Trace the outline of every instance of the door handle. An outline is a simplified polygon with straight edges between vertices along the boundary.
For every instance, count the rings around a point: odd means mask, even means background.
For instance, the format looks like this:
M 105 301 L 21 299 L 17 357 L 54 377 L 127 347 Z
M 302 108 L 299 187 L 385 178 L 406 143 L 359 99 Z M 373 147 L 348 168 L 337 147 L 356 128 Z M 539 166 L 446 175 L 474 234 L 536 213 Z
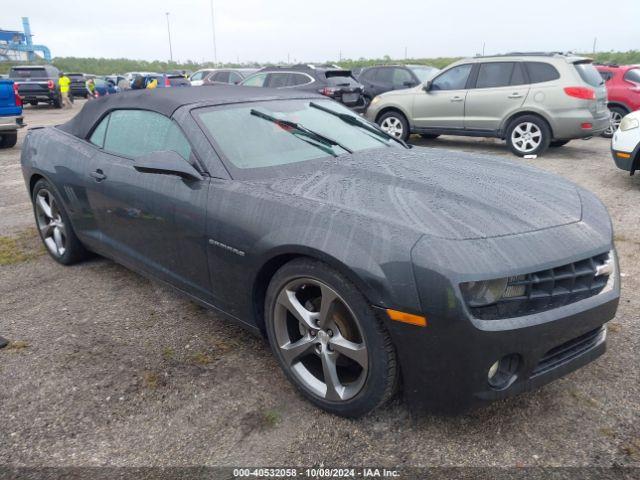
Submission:
M 522 98 L 523 96 L 523 95 L 516 92 L 508 96 L 508 98 L 513 99 Z
M 100 182 L 106 179 L 107 177 L 100 168 L 95 171 L 90 173 L 90 176 L 96 180 L 94 181 Z
M 455 96 L 450 98 L 451 102 L 459 102 L 464 100 L 464 98 L 459 96 Z

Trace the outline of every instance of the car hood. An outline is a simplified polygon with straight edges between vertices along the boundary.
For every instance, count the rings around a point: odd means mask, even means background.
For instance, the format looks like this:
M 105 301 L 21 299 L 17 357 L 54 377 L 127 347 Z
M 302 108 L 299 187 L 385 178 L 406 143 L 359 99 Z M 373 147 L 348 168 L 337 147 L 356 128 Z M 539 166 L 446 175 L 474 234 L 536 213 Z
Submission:
M 511 235 L 559 226 L 580 221 L 582 214 L 580 197 L 575 185 L 555 175 L 511 161 L 478 155 L 440 149 L 416 147 L 408 151 L 394 148 L 369 150 L 325 161 L 321 167 L 296 177 L 273 179 L 269 187 L 279 192 L 317 202 L 351 214 L 368 216 L 373 219 L 414 229 L 420 233 L 437 237 L 460 240 Z

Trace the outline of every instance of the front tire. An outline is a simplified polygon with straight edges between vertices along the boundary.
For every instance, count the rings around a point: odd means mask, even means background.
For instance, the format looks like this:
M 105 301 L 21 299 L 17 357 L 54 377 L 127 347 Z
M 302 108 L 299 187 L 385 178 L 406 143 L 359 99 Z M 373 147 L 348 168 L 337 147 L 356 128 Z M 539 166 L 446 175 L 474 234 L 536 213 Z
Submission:
M 401 140 L 406 141 L 410 134 L 409 125 L 407 119 L 402 113 L 395 111 L 391 111 L 382 115 L 377 122 L 381 129 L 387 133 Z
M 614 133 L 618 128 L 623 117 L 629 113 L 624 109 L 620 107 L 614 106 L 609 108 L 610 112 L 610 126 L 600 135 L 606 138 L 612 138 Z
M 526 115 L 516 118 L 510 123 L 506 133 L 506 140 L 509 147 L 513 153 L 521 157 L 528 155 L 541 155 L 548 149 L 551 139 L 551 132 L 549 127 L 546 122 L 542 118 L 532 115 Z
M 33 188 L 32 201 L 36 223 L 40 236 L 47 251 L 54 260 L 64 265 L 70 265 L 85 259 L 89 254 L 75 234 L 68 215 L 65 210 L 64 206 L 58 195 L 49 183 L 41 178 Z
M 334 414 L 349 417 L 359 417 L 375 409 L 391 398 L 396 391 L 399 375 L 394 348 L 388 333 L 364 297 L 353 284 L 340 274 L 323 263 L 312 259 L 296 259 L 286 264 L 277 271 L 270 282 L 265 299 L 265 319 L 268 338 L 273 352 L 286 376 L 305 397 L 320 408 Z
M 0 148 L 11 148 L 15 146 L 17 142 L 17 130 L 12 132 L 8 132 L 0 134 Z

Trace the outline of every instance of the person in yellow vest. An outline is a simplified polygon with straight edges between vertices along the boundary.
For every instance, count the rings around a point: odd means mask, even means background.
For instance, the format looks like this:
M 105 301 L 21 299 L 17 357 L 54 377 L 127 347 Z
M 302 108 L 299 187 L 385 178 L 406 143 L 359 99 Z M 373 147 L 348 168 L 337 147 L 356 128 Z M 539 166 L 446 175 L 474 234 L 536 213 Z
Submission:
M 62 99 L 62 108 L 72 108 L 72 104 L 69 98 L 71 79 L 62 72 L 60 72 L 58 82 Z
M 153 89 L 157 88 L 158 82 L 156 78 L 154 78 L 147 84 L 146 88 L 149 89 Z

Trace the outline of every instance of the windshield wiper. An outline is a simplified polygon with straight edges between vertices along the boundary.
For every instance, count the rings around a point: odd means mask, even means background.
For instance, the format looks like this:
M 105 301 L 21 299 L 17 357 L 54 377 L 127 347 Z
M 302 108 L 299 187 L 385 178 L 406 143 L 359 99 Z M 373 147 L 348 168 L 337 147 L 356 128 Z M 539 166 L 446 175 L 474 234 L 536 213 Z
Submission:
M 313 102 L 310 102 L 310 106 L 317 109 L 335 116 L 339 118 L 346 123 L 350 124 L 350 125 L 359 127 L 367 131 L 375 134 L 381 137 L 393 140 L 399 143 L 406 148 L 411 148 L 404 141 L 386 132 L 367 123 L 352 115 L 345 113 L 341 113 Z
M 353 151 L 335 140 L 309 129 L 301 124 L 286 120 L 277 118 L 255 109 L 251 109 L 250 114 L 282 126 L 299 132 L 299 134 L 303 135 L 319 143 L 332 147 L 337 146 L 349 153 L 353 153 Z

